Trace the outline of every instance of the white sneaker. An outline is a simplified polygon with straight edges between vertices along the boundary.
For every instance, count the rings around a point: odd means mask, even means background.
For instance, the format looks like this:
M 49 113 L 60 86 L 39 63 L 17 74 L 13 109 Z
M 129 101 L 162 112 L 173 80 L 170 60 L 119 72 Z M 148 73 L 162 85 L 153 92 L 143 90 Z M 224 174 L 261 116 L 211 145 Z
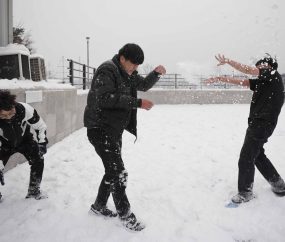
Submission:
M 249 201 L 253 199 L 254 197 L 255 199 L 255 197 L 252 192 L 240 192 L 231 199 L 233 203 L 238 204 L 244 203 Z
M 278 181 L 274 182 L 270 182 L 272 191 L 277 195 L 280 196 L 285 196 L 285 183 L 283 179 L 281 177 Z

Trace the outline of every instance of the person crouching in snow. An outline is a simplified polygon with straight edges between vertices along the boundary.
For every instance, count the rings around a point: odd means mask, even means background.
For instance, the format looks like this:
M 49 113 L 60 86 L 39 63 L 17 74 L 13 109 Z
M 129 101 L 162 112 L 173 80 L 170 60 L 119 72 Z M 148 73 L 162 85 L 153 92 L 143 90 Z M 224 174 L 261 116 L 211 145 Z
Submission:
M 96 214 L 106 217 L 116 217 L 118 213 L 119 217 L 123 225 L 128 229 L 134 231 L 140 231 L 146 227 L 137 220 L 135 215 L 130 211 L 130 205 L 125 191 L 127 184 L 128 174 L 126 170 L 121 156 L 122 140 L 122 135 L 125 129 L 137 137 L 137 109 L 140 108 L 147 110 L 151 109 L 153 105 L 151 101 L 137 98 L 137 90 L 142 91 L 148 91 L 159 80 L 161 73 L 163 76 L 166 72 L 164 66 L 158 66 L 145 77 L 140 76 L 136 70 L 140 64 L 144 62 L 144 54 L 141 48 L 135 44 L 125 44 L 112 59 L 105 62 L 99 66 L 93 78 L 91 86 L 87 99 L 87 104 L 84 115 L 84 126 L 87 127 L 87 135 L 89 140 L 102 160 L 105 170 L 105 174 L 101 182 L 95 203 L 91 205 L 91 210 Z M 111 192 L 117 212 L 110 211 L 106 205 Z
M 38 200 L 47 198 L 47 195 L 40 190 L 40 184 L 41 184 L 44 167 L 44 159 L 43 155 L 47 152 L 46 146 L 48 142 L 46 135 L 46 125 L 35 109 L 28 104 L 19 102 L 16 102 L 16 95 L 12 95 L 9 90 L 0 90 L 0 159 L 5 167 L 9 159 L 14 153 L 22 153 L 28 161 L 31 167 L 30 174 L 30 178 L 28 192 L 26 198 L 33 198 Z M 30 131 L 30 126 L 36 131 L 38 142 L 34 141 L 33 135 Z M 3 171 L 0 169 L 0 176 L 1 184 L 5 185 Z
M 267 54 L 268 56 L 261 59 L 254 65 L 257 67 L 252 67 L 244 65 L 219 55 L 215 58 L 219 61 L 218 67 L 220 65 L 228 64 L 237 70 L 243 73 L 255 76 L 257 76 L 257 79 L 242 79 L 223 77 L 215 77 L 204 80 L 206 83 L 211 84 L 219 81 L 249 87 L 253 92 L 248 121 L 248 125 L 243 146 L 241 150 L 238 166 L 239 166 L 238 183 L 238 194 L 232 198 L 232 202 L 238 204 L 247 202 L 254 198 L 253 192 L 252 192 L 254 180 L 255 165 L 265 179 L 270 183 L 272 190 L 276 195 L 283 196 L 285 195 L 285 183 L 265 154 L 264 145 L 272 134 L 277 124 L 278 118 L 279 115 L 284 102 L 284 87 L 281 76 L 277 71 L 278 66 L 277 61 Z

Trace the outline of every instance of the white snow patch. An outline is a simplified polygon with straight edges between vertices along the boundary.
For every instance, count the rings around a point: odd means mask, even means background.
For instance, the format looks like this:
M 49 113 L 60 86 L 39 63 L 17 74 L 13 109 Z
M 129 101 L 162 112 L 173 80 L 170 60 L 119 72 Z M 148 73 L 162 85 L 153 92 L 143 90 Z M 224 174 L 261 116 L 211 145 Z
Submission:
M 18 53 L 22 54 L 30 56 L 28 55 L 30 55 L 29 51 L 24 45 L 18 44 L 9 44 L 5 47 L 0 47 L 0 55 L 9 55 L 20 54 Z
M 49 194 L 48 200 L 25 200 L 30 172 L 28 163 L 24 163 L 5 173 L 6 185 L 0 188 L 5 200 L 0 204 L 1 212 L 0 220 L 1 232 L 1 241 L 10 242 L 20 241 L 57 242 L 73 241 L 80 242 L 162 242 L 199 241 L 203 242 L 216 241 L 279 242 L 284 241 L 285 234 L 284 223 L 285 198 L 276 197 L 271 191 L 269 185 L 261 175 L 256 171 L 254 188 L 257 198 L 234 209 L 229 209 L 224 207 L 231 197 L 237 193 L 238 160 L 246 129 L 249 105 L 156 105 L 150 112 L 138 109 L 138 140 L 134 144 L 134 137 L 125 131 L 123 138 L 123 159 L 129 174 L 127 193 L 133 211 L 139 219 L 146 224 L 146 229 L 139 233 L 133 234 L 117 226 L 118 219 L 108 220 L 88 214 L 90 206 L 94 201 L 104 172 L 103 166 L 93 147 L 88 141 L 84 127 L 50 148 L 45 156 L 45 169 L 41 188 Z M 276 130 L 265 146 L 266 154 L 270 158 L 282 177 L 285 178 L 285 151 L 284 147 L 285 129 L 285 114 L 283 108 Z M 108 202 L 109 208 L 115 210 L 111 196 Z
M 75 87 L 70 85 L 71 84 L 59 84 L 57 83 L 61 80 L 48 80 L 47 82 L 44 80 L 36 82 L 35 82 L 31 80 L 19 80 L 15 78 L 15 79 L 10 80 L 6 79 L 0 79 L 0 89 L 34 89 L 44 87 L 42 88 L 49 89 L 76 89 Z

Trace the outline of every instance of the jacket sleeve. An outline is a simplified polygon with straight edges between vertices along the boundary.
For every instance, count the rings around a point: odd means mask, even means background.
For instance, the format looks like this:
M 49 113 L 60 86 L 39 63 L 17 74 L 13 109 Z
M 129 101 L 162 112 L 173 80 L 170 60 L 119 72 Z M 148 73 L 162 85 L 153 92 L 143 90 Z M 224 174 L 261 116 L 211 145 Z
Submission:
M 137 105 L 137 99 L 131 96 L 130 89 L 119 90 L 121 89 L 115 87 L 115 84 L 111 77 L 105 73 L 100 73 L 102 74 L 98 75 L 95 81 L 95 90 L 91 90 L 95 93 L 95 99 L 98 104 L 101 108 L 112 109 L 131 109 L 136 107 Z
M 45 144 L 49 143 L 48 142 L 48 140 L 46 136 L 46 129 L 47 127 L 45 123 L 34 108 L 28 104 L 24 103 L 20 103 L 24 106 L 26 112 L 25 113 L 25 119 L 32 127 L 35 131 L 37 135 L 38 143 Z
M 143 77 L 139 75 L 137 75 L 135 82 L 136 82 L 136 86 L 138 91 L 143 91 L 145 92 L 152 88 L 155 84 L 160 78 L 160 74 L 154 71 L 152 71 L 145 77 Z

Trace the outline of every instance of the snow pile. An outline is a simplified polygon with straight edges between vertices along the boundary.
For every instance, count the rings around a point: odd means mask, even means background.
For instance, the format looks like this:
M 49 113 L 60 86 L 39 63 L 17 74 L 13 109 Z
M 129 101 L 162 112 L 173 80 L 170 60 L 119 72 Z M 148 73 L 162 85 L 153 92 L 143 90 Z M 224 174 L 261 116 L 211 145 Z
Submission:
M 69 84 L 58 84 L 59 80 L 55 81 L 55 80 L 50 81 L 49 79 L 47 82 L 43 80 L 41 81 L 35 82 L 31 80 L 22 80 L 14 79 L 10 80 L 6 79 L 0 79 L 0 89 L 34 89 L 38 88 L 53 89 L 76 89 L 76 87 L 72 86 Z
M 146 229 L 139 233 L 131 233 L 117 226 L 118 220 L 107 220 L 88 213 L 90 206 L 94 201 L 104 172 L 103 166 L 93 147 L 88 141 L 85 128 L 74 133 L 50 148 L 45 156 L 45 169 L 42 188 L 50 196 L 46 201 L 24 200 L 28 188 L 29 166 L 26 162 L 5 173 L 6 186 L 0 187 L 4 200 L 0 205 L 1 213 L 0 219 L 1 241 L 10 242 L 20 241 L 25 242 L 35 241 L 40 242 L 123 242 L 190 242 L 194 241 L 205 242 L 283 242 L 285 235 L 284 215 L 285 205 L 285 198 L 276 197 L 271 191 L 269 185 L 257 170 L 256 172 L 254 190 L 258 197 L 250 202 L 231 209 L 224 206 L 237 191 L 238 159 L 247 126 L 247 119 L 250 105 L 157 105 L 150 111 L 138 110 L 138 141 L 134 144 L 135 137 L 126 132 L 123 136 L 123 159 L 129 174 L 127 194 L 134 212 L 140 220 L 146 223 Z M 285 152 L 284 148 L 285 128 L 285 113 L 284 108 L 279 119 L 279 123 L 273 135 L 265 146 L 266 153 L 281 175 L 285 178 Z M 115 208 L 111 196 L 107 205 L 113 210 Z
M 0 55 L 10 55 L 19 54 L 19 53 L 24 55 L 28 55 L 29 57 L 30 53 L 29 51 L 24 45 L 18 44 L 9 44 L 5 47 L 0 47 Z

